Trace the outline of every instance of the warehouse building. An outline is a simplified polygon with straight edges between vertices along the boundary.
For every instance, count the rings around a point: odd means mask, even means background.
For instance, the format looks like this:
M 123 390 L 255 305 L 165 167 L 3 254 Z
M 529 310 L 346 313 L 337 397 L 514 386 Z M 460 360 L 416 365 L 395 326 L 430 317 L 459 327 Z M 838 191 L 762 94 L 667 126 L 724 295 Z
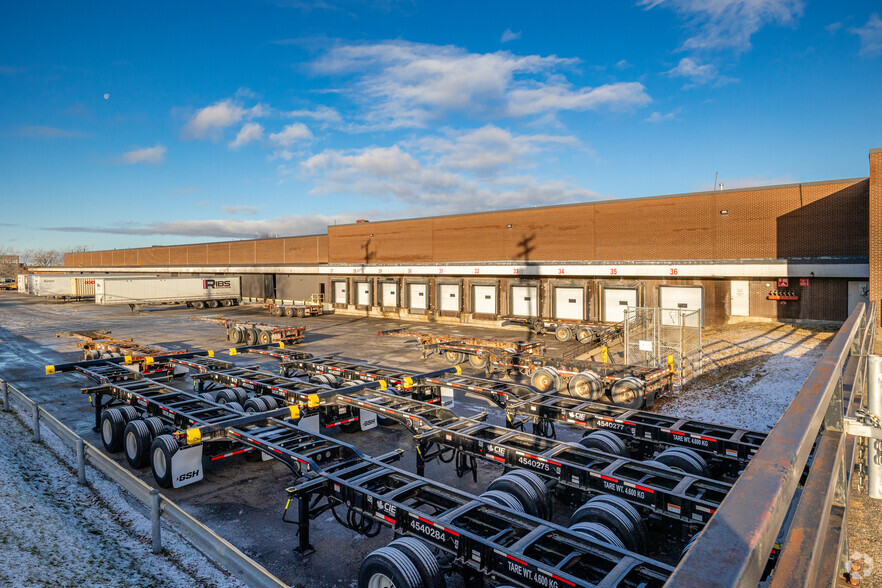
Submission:
M 869 177 L 444 216 L 330 226 L 324 234 L 305 236 L 66 254 L 64 271 L 184 275 L 221 274 L 241 275 L 244 298 L 298 300 L 320 292 L 337 312 L 399 319 L 462 322 L 493 322 L 506 315 L 610 321 L 621 320 L 626 306 L 701 309 L 705 326 L 748 317 L 788 320 L 843 321 L 856 303 L 882 297 L 882 148 L 869 152 Z

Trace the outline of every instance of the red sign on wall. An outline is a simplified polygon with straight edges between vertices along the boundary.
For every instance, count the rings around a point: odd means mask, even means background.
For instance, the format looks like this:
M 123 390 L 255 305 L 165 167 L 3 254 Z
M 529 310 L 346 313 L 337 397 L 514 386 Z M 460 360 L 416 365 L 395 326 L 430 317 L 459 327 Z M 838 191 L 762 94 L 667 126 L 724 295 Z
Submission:
M 809 286 L 809 278 L 800 278 L 800 283 L 798 284 L 802 287 L 806 287 Z
M 785 288 L 789 286 L 789 279 L 787 278 L 778 278 L 777 282 L 777 286 L 780 288 Z

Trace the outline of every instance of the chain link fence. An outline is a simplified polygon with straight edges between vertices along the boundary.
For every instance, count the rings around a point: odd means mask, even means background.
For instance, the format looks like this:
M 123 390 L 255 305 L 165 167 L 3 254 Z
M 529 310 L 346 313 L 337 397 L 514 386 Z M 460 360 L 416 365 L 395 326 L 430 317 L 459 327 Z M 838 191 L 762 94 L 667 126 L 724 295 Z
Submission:
M 625 311 L 624 347 L 626 364 L 653 367 L 668 365 L 671 360 L 674 371 L 674 384 L 681 388 L 695 377 L 703 372 L 703 360 L 701 327 L 702 321 L 701 310 L 669 309 L 650 307 L 628 307 Z

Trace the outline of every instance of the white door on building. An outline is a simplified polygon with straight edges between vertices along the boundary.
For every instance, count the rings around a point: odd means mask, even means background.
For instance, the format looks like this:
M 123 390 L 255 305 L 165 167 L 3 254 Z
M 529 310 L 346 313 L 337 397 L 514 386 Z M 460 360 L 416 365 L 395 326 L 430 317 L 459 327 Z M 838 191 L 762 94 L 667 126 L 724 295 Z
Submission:
M 538 315 L 537 309 L 538 295 L 538 288 L 534 286 L 513 286 L 511 290 L 511 311 L 513 315 L 518 316 L 534 317 Z
M 409 305 L 410 309 L 419 310 L 425 310 L 428 308 L 427 299 L 427 284 L 420 284 L 412 283 L 408 285 Z
M 569 287 L 554 287 L 554 306 L 555 318 L 560 319 L 584 320 L 584 290 L 581 288 Z
M 659 290 L 659 307 L 663 309 L 661 313 L 661 319 L 662 325 L 680 326 L 683 314 L 676 311 L 685 310 L 703 310 L 703 287 L 682 287 L 662 286 Z M 700 312 L 690 315 L 686 315 L 684 326 L 700 327 L 704 321 Z M 674 311 L 665 313 L 665 308 Z
M 497 310 L 496 297 L 496 286 L 479 286 L 473 286 L 473 313 L 482 314 L 496 314 Z
M 370 282 L 357 282 L 354 284 L 356 292 L 356 304 L 362 306 L 371 306 L 371 293 Z
M 730 285 L 730 312 L 731 316 L 750 316 L 749 299 L 749 282 L 745 280 L 731 280 Z
M 603 288 L 603 295 L 602 320 L 606 322 L 620 322 L 624 320 L 625 316 L 625 310 L 629 307 L 636 307 L 638 302 L 638 290 L 635 288 Z
M 460 301 L 460 286 L 457 284 L 441 284 L 439 287 L 439 302 L 438 306 L 440 311 L 459 312 L 461 308 Z
M 859 302 L 869 303 L 869 286 L 867 282 L 848 281 L 848 313 L 849 316 Z
M 342 281 L 333 282 L 333 289 L 334 303 L 339 304 L 348 304 L 347 289 L 347 283 Z
M 383 282 L 381 285 L 381 306 L 386 307 L 398 307 L 398 283 L 393 283 Z

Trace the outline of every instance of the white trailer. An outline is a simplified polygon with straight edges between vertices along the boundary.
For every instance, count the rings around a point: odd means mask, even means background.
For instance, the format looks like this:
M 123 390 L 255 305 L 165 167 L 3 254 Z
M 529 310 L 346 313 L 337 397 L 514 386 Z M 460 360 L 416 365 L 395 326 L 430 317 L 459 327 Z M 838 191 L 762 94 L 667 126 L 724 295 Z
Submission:
M 95 301 L 99 304 L 127 304 L 134 310 L 143 306 L 174 304 L 185 304 L 189 307 L 200 308 L 216 308 L 220 306 L 231 306 L 241 301 L 241 285 L 239 276 L 207 276 L 203 277 L 161 277 L 95 278 Z
M 32 277 L 33 283 L 32 294 L 38 296 L 56 298 L 68 298 L 73 297 L 71 290 L 71 283 L 72 275 L 42 274 L 34 274 Z

